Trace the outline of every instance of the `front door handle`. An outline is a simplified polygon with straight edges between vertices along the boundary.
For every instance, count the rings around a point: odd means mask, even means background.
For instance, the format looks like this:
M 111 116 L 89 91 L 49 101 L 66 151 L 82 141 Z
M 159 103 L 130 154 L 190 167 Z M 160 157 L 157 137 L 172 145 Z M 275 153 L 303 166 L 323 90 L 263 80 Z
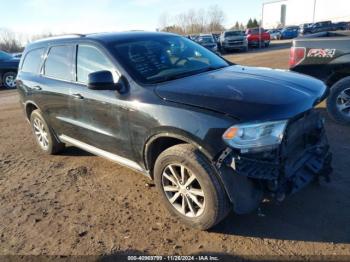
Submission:
M 76 99 L 83 99 L 84 98 L 81 94 L 77 93 L 76 94 L 72 94 L 72 97 Z

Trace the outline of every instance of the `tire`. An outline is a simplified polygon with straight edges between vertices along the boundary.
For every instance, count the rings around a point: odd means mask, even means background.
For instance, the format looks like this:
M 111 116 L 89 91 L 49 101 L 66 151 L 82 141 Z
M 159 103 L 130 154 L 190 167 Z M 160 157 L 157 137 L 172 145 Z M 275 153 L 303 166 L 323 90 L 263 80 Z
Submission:
M 37 143 L 41 150 L 50 155 L 56 154 L 60 152 L 65 148 L 65 144 L 62 143 L 58 141 L 51 128 L 48 126 L 41 113 L 38 109 L 32 112 L 30 117 L 30 121 L 32 128 L 34 136 L 36 139 Z
M 218 223 L 225 218 L 232 207 L 225 192 L 218 179 L 216 172 L 202 153 L 197 149 L 191 145 L 187 144 L 180 144 L 169 148 L 160 154 L 156 161 L 154 171 L 154 177 L 155 183 L 168 210 L 173 215 L 186 224 L 197 229 L 205 230 L 210 228 Z M 169 166 L 176 172 L 179 182 L 177 185 L 182 186 L 182 189 L 175 184 L 169 181 L 164 174 L 170 175 L 175 180 L 170 171 Z M 196 179 L 187 188 L 183 188 L 185 183 L 191 180 L 193 174 Z M 181 165 L 185 169 L 184 176 L 188 179 L 181 182 Z M 202 190 L 203 197 L 197 193 L 195 194 L 197 201 L 192 201 L 194 195 L 190 192 L 197 192 Z M 184 190 L 183 195 L 178 192 L 169 191 L 166 187 L 172 189 L 179 188 L 175 190 Z M 178 193 L 180 194 L 173 204 L 169 201 Z M 190 203 L 192 204 L 193 210 L 195 210 L 196 214 L 190 209 Z M 181 212 L 184 206 L 183 201 L 185 202 L 185 212 Z M 201 208 L 195 203 L 203 204 Z
M 16 83 L 15 81 L 17 74 L 16 72 L 7 72 L 3 74 L 2 81 L 5 88 L 10 89 L 15 89 L 16 87 Z
M 333 119 L 337 122 L 341 124 L 350 124 L 350 77 L 346 77 L 335 83 L 331 88 L 329 97 L 327 99 L 327 108 L 328 112 Z M 343 111 L 340 109 L 341 105 L 345 105 L 345 107 Z

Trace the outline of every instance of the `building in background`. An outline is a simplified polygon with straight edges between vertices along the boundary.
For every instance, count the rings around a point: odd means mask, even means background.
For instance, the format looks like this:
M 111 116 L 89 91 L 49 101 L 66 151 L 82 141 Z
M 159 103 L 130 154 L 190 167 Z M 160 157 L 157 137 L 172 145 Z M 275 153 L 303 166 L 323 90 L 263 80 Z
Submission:
M 262 23 L 264 28 L 276 28 L 281 26 L 298 25 L 305 23 L 311 23 L 321 21 L 330 20 L 334 22 L 346 21 L 350 21 L 350 0 L 280 0 L 278 1 L 267 1 L 263 3 L 262 10 Z

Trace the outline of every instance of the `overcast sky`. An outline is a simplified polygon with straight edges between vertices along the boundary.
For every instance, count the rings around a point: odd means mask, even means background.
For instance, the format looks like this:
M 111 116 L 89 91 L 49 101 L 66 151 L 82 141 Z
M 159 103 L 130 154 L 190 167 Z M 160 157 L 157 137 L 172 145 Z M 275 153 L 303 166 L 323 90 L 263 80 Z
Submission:
M 150 0 L 0 0 L 1 10 L 0 28 L 3 27 L 22 33 L 37 34 L 42 32 L 65 33 L 81 33 L 130 30 L 143 30 L 154 31 L 159 25 L 159 18 L 161 14 L 165 12 L 171 16 L 192 9 L 198 10 L 207 8 L 216 4 L 226 13 L 225 26 L 232 26 L 237 20 L 246 23 L 250 17 L 259 19 L 261 15 L 261 6 L 262 0 Z

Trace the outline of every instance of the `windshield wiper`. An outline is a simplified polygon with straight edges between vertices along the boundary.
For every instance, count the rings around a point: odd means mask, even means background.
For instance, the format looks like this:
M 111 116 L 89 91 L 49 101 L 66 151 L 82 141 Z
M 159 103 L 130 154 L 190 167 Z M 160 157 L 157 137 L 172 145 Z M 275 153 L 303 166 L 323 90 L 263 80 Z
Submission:
M 213 67 L 215 66 L 210 66 L 208 67 L 207 67 L 190 71 L 183 72 L 178 74 L 171 75 L 158 78 L 155 82 L 157 83 L 164 82 L 181 78 L 185 77 L 202 73 L 215 70 L 226 67 L 228 66 L 219 66 Z

